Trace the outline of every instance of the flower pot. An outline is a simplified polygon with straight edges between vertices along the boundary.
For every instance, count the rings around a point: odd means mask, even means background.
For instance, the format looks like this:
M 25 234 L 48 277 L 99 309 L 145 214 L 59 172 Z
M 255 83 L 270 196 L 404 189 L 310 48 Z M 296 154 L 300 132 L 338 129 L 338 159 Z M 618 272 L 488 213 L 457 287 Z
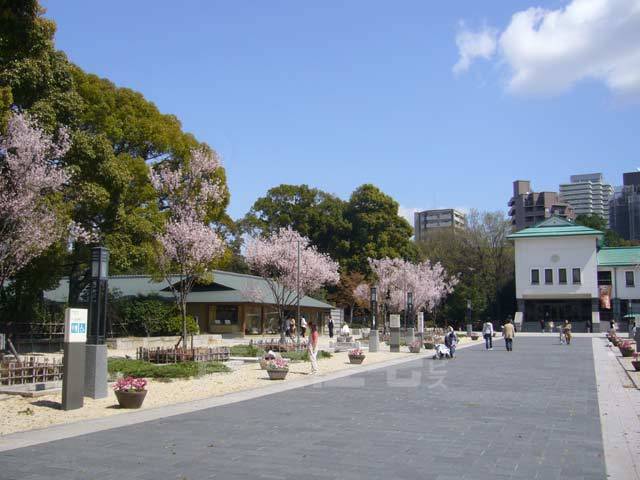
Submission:
M 362 364 L 365 358 L 365 355 L 349 355 L 349 359 L 351 364 Z
M 471 339 L 475 341 L 478 340 L 479 336 L 480 335 L 474 334 L 472 334 L 471 337 Z
M 273 380 L 284 380 L 288 372 L 288 369 L 268 369 L 267 371 L 270 379 Z
M 620 349 L 620 351 L 623 357 L 630 357 L 635 353 L 635 349 L 633 348 L 622 348 L 624 349 Z
M 419 345 L 418 347 L 409 347 L 410 353 L 420 353 L 420 351 L 421 349 Z
M 432 342 L 425 342 L 424 344 L 424 348 L 428 350 L 430 350 L 435 348 L 435 344 Z
M 635 360 L 631 362 L 632 364 L 632 365 L 636 371 L 640 371 L 640 360 Z
M 147 393 L 147 390 L 143 390 L 141 391 L 115 391 L 116 397 L 121 408 L 130 409 L 136 409 L 141 407 Z

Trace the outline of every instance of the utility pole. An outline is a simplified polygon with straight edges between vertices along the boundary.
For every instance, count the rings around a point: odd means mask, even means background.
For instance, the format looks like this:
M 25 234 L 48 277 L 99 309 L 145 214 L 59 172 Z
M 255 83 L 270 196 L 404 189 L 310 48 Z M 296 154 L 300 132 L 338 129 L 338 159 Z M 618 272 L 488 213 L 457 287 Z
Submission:
M 297 285 L 297 329 L 296 327 L 297 335 L 297 343 L 299 346 L 300 342 L 301 316 L 300 313 L 300 254 L 301 256 L 300 249 L 300 239 L 297 242 L 297 277 L 296 281 Z

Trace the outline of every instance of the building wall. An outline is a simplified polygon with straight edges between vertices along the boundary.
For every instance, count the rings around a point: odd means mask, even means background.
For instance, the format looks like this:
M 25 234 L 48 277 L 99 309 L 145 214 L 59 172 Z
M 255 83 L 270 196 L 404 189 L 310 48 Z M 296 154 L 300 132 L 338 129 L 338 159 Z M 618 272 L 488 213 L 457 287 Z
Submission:
M 567 237 L 531 238 L 515 239 L 516 298 L 520 299 L 547 298 L 597 298 L 598 294 L 597 283 L 597 269 L 596 236 L 569 236 Z M 544 285 L 544 268 L 553 268 L 553 285 Z M 581 284 L 576 285 L 571 282 L 572 268 L 581 268 Z M 540 285 L 531 285 L 531 271 L 534 267 L 540 270 Z M 558 268 L 567 268 L 568 281 L 566 285 L 559 284 Z
M 576 215 L 586 215 L 595 214 L 604 218 L 608 227 L 609 217 L 609 202 L 613 194 L 613 190 L 612 186 L 604 182 L 601 174 L 588 174 L 586 175 L 576 175 L 571 177 L 571 183 L 563 184 L 560 185 L 560 200 L 570 204 L 573 208 Z
M 416 241 L 424 240 L 432 232 L 446 230 L 453 230 L 466 227 L 466 216 L 463 212 L 453 209 L 438 209 L 436 210 L 427 210 L 414 213 L 414 232 Z
M 562 217 L 571 220 L 575 218 L 575 214 L 571 206 L 561 201 L 556 192 L 532 192 L 530 182 L 526 181 L 515 181 L 513 184 L 513 197 L 509 200 L 508 205 L 510 207 L 509 214 L 513 226 L 516 231 L 525 228 L 530 227 L 554 215 Z
M 598 267 L 598 271 L 611 271 L 613 284 L 612 287 L 612 298 L 617 298 L 623 300 L 635 300 L 640 299 L 640 269 L 638 269 L 634 266 L 622 266 L 618 267 Z M 626 284 L 625 272 L 629 271 L 634 271 L 634 287 L 627 287 Z

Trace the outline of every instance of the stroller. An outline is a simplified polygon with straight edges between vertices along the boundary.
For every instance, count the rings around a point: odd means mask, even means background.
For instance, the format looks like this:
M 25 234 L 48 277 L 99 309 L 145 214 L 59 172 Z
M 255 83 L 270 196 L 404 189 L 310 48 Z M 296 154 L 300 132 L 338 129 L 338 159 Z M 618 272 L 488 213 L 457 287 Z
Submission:
M 451 358 L 451 355 L 450 350 L 446 345 L 442 344 L 436 344 L 435 347 L 435 354 L 433 355 L 433 359 L 436 359 Z

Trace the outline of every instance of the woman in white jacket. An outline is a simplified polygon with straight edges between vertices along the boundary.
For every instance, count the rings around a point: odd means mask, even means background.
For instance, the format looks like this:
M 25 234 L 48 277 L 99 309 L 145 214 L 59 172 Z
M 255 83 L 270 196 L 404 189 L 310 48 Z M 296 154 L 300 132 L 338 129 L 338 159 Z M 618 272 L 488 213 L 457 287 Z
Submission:
M 492 339 L 494 331 L 492 322 L 488 319 L 483 325 L 482 331 L 484 339 L 485 339 L 485 346 L 487 350 L 491 350 L 493 348 L 492 345 Z

